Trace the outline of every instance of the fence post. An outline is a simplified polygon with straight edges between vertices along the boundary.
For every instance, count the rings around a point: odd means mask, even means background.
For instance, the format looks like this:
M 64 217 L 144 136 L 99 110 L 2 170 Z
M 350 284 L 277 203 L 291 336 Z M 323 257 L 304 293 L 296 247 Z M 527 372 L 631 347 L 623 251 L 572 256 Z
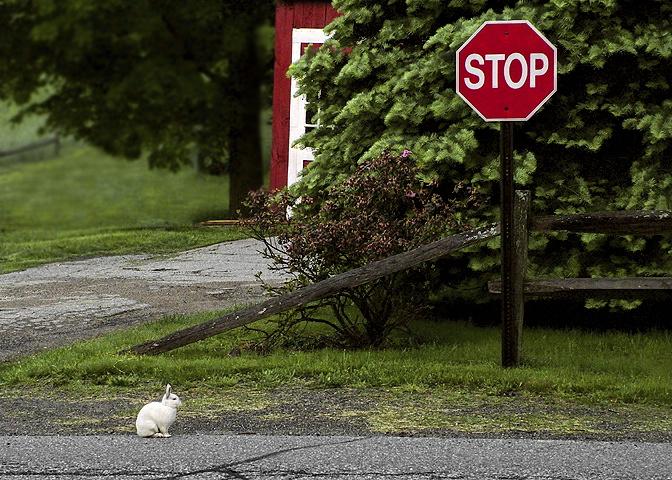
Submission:
M 506 367 L 514 367 L 519 365 L 521 352 L 523 323 L 524 317 L 524 284 L 527 266 L 528 232 L 528 217 L 530 202 L 530 191 L 515 190 L 514 195 L 512 240 L 514 253 L 512 259 L 511 278 L 512 300 L 512 321 L 502 325 L 502 365 Z

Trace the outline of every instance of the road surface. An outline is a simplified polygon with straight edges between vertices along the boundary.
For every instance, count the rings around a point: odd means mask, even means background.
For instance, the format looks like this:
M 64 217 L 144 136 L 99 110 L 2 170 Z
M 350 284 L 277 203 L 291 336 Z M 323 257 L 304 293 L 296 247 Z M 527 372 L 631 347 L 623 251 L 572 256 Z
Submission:
M 672 479 L 672 443 L 591 442 L 551 440 L 368 437 L 244 436 L 183 435 L 164 439 L 143 439 L 129 435 L 119 436 L 0 436 L 0 477 L 4 479 L 53 479 L 112 478 L 142 480 L 177 479 L 410 479 L 524 480 L 576 480 L 581 479 L 602 480 Z

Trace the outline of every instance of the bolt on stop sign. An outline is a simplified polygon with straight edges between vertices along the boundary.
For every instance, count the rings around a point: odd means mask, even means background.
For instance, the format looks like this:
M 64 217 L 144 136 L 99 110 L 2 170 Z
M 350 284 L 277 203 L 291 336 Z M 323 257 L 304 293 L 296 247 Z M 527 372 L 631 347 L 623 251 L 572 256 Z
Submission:
M 527 21 L 487 21 L 457 50 L 456 90 L 459 96 L 464 100 L 486 121 L 526 121 L 553 95 L 557 87 L 557 57 L 556 48 L 533 26 Z

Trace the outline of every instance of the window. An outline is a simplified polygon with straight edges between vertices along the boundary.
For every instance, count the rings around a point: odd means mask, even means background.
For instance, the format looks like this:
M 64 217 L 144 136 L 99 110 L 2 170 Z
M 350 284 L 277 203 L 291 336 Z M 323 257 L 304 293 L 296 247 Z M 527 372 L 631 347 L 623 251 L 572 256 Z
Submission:
M 293 143 L 307 132 L 318 127 L 317 120 L 318 108 L 306 101 L 305 97 L 296 95 L 298 88 L 295 79 L 291 79 L 290 121 L 288 168 L 287 184 L 290 185 L 298 180 L 301 170 L 307 167 L 314 158 L 312 152 L 309 148 L 302 148 L 292 147 Z M 292 62 L 296 62 L 304 52 L 308 45 L 319 46 L 328 38 L 322 29 L 293 29 L 292 36 Z

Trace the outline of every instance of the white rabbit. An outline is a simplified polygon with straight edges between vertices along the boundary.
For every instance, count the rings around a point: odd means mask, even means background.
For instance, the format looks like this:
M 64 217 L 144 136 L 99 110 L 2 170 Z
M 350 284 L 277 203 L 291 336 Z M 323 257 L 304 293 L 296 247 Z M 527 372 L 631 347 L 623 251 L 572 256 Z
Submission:
M 167 431 L 175 421 L 177 412 L 177 407 L 181 406 L 181 401 L 177 395 L 173 394 L 171 385 L 167 384 L 165 393 L 161 401 L 157 401 L 147 404 L 139 411 L 136 421 L 136 427 L 137 435 L 143 437 L 150 437 L 167 438 L 171 436 Z

